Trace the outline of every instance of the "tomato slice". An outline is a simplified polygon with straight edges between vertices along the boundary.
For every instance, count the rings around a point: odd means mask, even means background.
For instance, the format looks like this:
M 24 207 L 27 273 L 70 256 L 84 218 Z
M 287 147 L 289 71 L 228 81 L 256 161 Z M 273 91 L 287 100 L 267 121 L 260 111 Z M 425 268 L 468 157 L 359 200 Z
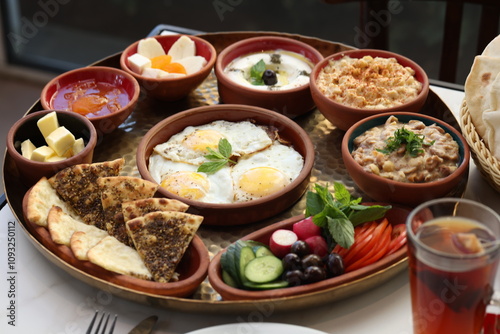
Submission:
M 345 271 L 348 272 L 358 269 L 373 263 L 385 256 L 388 250 L 391 239 L 392 229 L 392 224 L 386 224 L 383 229 L 376 245 L 375 245 L 361 258 L 354 262 L 350 264 L 346 267 Z
M 394 226 L 393 227 L 393 231 L 391 235 L 391 239 L 388 250 L 387 255 L 391 254 L 395 252 L 399 249 L 406 243 L 407 239 L 407 233 L 405 224 L 398 224 Z
M 367 235 L 371 235 L 377 224 L 376 222 L 367 222 L 354 228 L 355 237 L 354 243 L 348 248 L 344 248 L 337 244 L 334 248 L 333 252 L 338 254 L 345 258 L 349 253 L 358 251 L 360 246 L 359 244 L 365 240 Z
M 375 227 L 371 233 L 367 233 L 365 238 L 369 240 L 363 243 L 363 247 L 360 246 L 359 250 L 355 250 L 351 253 L 350 251 L 344 259 L 344 263 L 347 267 L 351 264 L 356 262 L 367 255 L 367 253 L 371 253 L 374 249 L 376 245 L 380 243 L 380 240 L 386 228 L 389 224 L 387 219 L 383 219 L 379 224 L 375 223 Z

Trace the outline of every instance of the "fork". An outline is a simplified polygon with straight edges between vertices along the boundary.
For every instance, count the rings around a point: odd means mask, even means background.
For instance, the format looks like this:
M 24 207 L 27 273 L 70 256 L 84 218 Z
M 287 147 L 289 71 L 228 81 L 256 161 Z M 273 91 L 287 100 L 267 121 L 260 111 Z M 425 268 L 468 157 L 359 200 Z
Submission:
M 105 334 L 105 333 L 108 323 L 110 315 L 109 313 L 103 313 L 101 316 L 96 328 L 94 332 L 96 334 Z M 92 334 L 92 330 L 95 322 L 97 318 L 99 312 L 97 309 L 87 330 L 86 334 Z M 109 330 L 108 334 L 113 334 L 117 318 L 117 316 L 115 313 L 114 319 Z M 102 330 L 103 331 L 99 332 L 101 325 L 103 325 Z M 105 317 L 105 321 L 104 324 L 102 324 L 102 323 Z

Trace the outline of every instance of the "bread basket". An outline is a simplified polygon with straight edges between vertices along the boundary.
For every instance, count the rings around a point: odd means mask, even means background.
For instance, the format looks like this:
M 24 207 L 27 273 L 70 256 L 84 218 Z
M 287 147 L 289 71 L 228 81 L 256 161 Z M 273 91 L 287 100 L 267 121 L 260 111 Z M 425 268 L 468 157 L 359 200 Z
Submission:
M 478 134 L 474 125 L 465 100 L 464 98 L 460 112 L 460 119 L 463 135 L 470 147 L 472 159 L 481 173 L 490 183 L 496 191 L 500 192 L 500 161 L 494 157 L 483 140 Z

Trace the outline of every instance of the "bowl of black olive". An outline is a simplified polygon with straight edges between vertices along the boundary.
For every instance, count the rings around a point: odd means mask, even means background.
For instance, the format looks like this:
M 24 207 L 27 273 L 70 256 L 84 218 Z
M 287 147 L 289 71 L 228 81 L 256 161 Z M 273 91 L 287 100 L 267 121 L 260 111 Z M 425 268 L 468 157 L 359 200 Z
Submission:
M 224 103 L 252 105 L 272 110 L 292 118 L 306 113 L 313 109 L 315 105 L 310 93 L 310 75 L 315 65 L 323 59 L 322 54 L 313 47 L 303 42 L 291 38 L 274 36 L 264 36 L 245 39 L 232 44 L 221 51 L 216 61 L 215 68 L 220 99 Z

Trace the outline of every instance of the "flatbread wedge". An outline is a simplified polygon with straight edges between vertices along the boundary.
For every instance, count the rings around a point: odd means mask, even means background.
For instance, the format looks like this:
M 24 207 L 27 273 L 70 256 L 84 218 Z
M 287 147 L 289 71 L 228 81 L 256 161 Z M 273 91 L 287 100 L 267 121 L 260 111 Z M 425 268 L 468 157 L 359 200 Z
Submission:
M 46 227 L 48 214 L 50 210 L 53 206 L 58 206 L 64 211 L 68 213 L 73 217 L 77 216 L 69 205 L 61 199 L 56 191 L 51 185 L 46 177 L 42 177 L 31 189 L 28 195 L 26 212 L 27 216 L 27 220 L 40 226 Z
M 116 176 L 119 174 L 124 164 L 124 159 L 120 158 L 115 160 L 98 163 L 75 165 L 62 170 L 49 179 L 50 184 L 54 187 L 63 200 L 67 202 L 82 218 L 87 224 L 94 225 L 99 228 L 105 229 L 104 222 L 104 215 L 101 202 L 101 194 L 97 182 L 98 177 Z
M 96 227 L 85 223 L 82 220 L 73 218 L 68 214 L 64 212 L 59 206 L 53 206 L 49 212 L 47 220 L 47 227 L 52 239 L 55 243 L 70 246 L 72 236 L 75 232 L 80 231 L 100 239 L 109 236 L 107 232 Z
M 143 216 L 148 213 L 159 211 L 167 211 L 186 212 L 189 206 L 183 202 L 174 199 L 160 198 L 149 198 L 133 201 L 122 202 L 122 211 L 125 222 L 138 217 Z
M 203 220 L 202 216 L 194 215 L 182 212 L 164 211 L 162 212 L 153 212 L 126 222 L 127 230 L 133 241 L 136 248 L 144 263 L 151 273 L 154 281 L 164 283 L 169 282 L 173 276 L 177 267 Z
M 136 250 L 122 243 L 112 236 L 107 236 L 100 241 L 86 253 L 90 262 L 110 271 L 121 274 L 135 277 L 140 279 L 151 280 L 151 274 Z
M 94 227 L 97 232 L 81 231 L 75 231 L 72 235 L 70 241 L 70 247 L 75 257 L 80 260 L 84 261 L 88 261 L 88 251 L 93 247 L 105 237 L 110 235 L 105 231 Z
M 126 231 L 122 210 L 122 203 L 125 201 L 130 201 L 152 197 L 155 193 L 159 185 L 155 183 L 139 178 L 130 176 L 115 176 L 113 177 L 102 177 L 97 180 L 101 194 L 101 202 L 104 214 L 105 226 L 109 234 L 115 237 L 126 245 L 134 246 Z

